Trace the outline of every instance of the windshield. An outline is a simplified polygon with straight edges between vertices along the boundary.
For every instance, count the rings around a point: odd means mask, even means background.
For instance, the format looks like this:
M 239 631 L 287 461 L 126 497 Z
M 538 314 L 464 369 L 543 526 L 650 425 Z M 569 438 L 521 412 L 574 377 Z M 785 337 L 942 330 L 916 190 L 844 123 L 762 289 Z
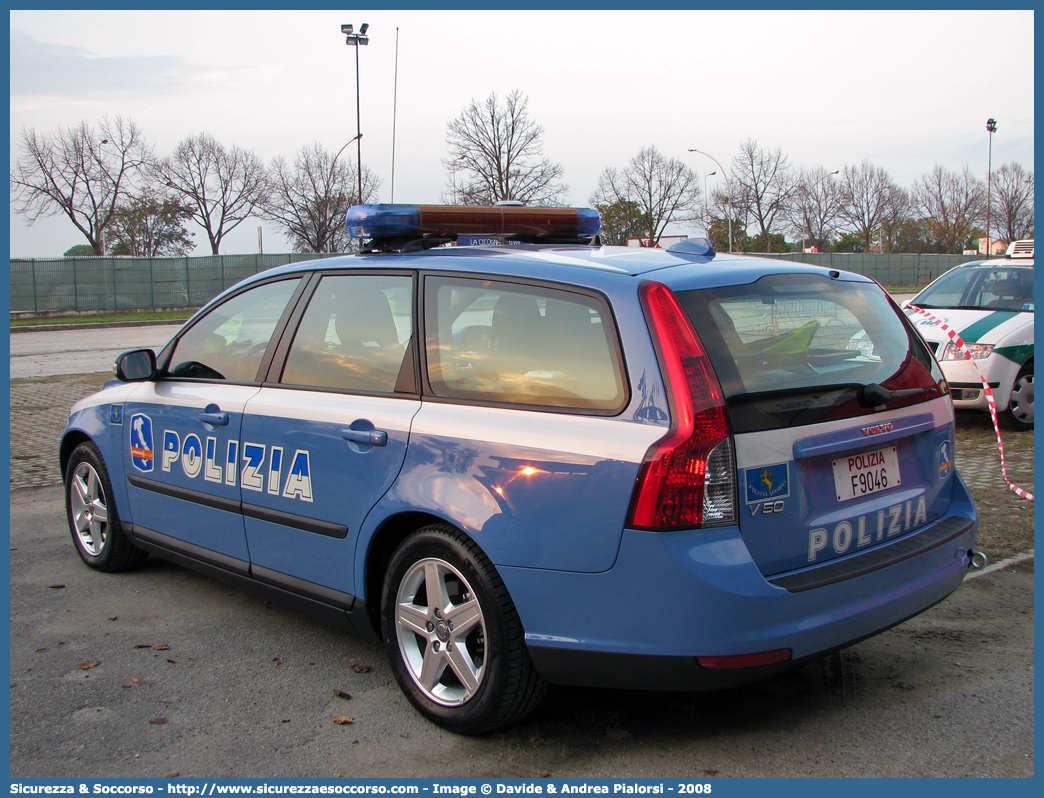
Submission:
M 925 308 L 970 309 L 1020 311 L 1032 312 L 1034 308 L 1033 291 L 1033 266 L 983 266 L 954 268 L 912 300 L 912 304 Z
M 875 402 L 867 400 L 866 386 L 876 384 L 888 391 L 924 388 L 927 392 L 899 400 L 908 403 L 939 396 L 941 373 L 921 341 L 878 285 L 871 283 L 841 281 L 813 274 L 767 275 L 751 285 L 681 292 L 677 295 L 711 357 L 724 390 L 735 433 L 800 425 L 870 413 Z

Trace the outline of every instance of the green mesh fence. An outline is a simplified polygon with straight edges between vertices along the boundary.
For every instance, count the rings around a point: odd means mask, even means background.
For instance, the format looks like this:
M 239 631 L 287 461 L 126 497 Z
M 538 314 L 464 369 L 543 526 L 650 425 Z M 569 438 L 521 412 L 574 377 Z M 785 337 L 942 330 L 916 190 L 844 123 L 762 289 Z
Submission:
M 70 311 L 106 311 L 131 309 L 196 307 L 204 304 L 219 292 L 248 276 L 284 264 L 331 256 L 325 255 L 290 253 L 166 258 L 90 257 L 10 260 L 10 309 L 12 313 Z M 926 284 L 955 266 L 982 257 L 961 255 L 785 253 L 760 256 L 810 263 L 830 268 L 856 272 L 873 278 L 884 284 Z
M 145 258 L 125 257 L 86 257 L 43 259 L 10 259 L 10 309 L 12 313 L 74 311 L 104 311 L 153 308 L 175 308 L 200 306 L 221 291 L 248 276 L 284 264 L 332 256 L 326 255 L 290 253 L 285 254 L 231 255 L 194 257 Z

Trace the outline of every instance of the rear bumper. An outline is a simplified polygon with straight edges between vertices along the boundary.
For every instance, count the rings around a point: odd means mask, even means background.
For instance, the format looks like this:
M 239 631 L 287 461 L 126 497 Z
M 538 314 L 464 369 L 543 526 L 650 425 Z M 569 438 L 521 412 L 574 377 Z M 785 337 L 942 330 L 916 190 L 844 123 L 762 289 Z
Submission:
M 711 689 L 737 684 L 795 666 L 854 643 L 913 617 L 948 596 L 964 579 L 977 530 L 977 514 L 966 489 L 957 478 L 950 513 L 938 521 L 951 524 L 955 534 L 942 536 L 941 542 L 872 570 L 853 568 L 851 577 L 796 591 L 769 582 L 756 567 L 735 527 L 675 533 L 625 531 L 615 566 L 604 574 L 582 574 L 503 567 L 499 569 L 520 613 L 531 655 L 540 674 L 553 683 L 624 687 L 632 689 Z M 699 667 L 694 657 L 756 653 L 786 648 L 792 650 L 791 662 L 730 672 Z M 913 542 L 923 530 L 896 541 Z

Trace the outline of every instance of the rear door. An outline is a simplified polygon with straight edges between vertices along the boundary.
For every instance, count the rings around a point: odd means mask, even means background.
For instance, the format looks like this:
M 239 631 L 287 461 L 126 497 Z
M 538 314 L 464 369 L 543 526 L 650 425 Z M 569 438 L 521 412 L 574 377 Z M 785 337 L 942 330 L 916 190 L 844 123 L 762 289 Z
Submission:
M 679 297 L 711 355 L 725 393 L 736 442 L 742 535 L 757 565 L 766 576 L 784 574 L 878 547 L 921 529 L 948 511 L 953 473 L 953 424 L 949 400 L 940 392 L 938 367 L 900 312 L 875 283 L 842 280 L 814 274 L 769 275 L 749 285 L 681 293 Z
M 288 330 L 268 382 L 247 402 L 242 431 L 242 501 L 254 578 L 289 587 L 325 601 L 350 605 L 355 589 L 352 566 L 355 543 L 364 517 L 389 488 L 403 464 L 412 419 L 419 407 L 412 350 L 414 277 L 409 273 L 359 273 L 322 275 L 295 330 Z

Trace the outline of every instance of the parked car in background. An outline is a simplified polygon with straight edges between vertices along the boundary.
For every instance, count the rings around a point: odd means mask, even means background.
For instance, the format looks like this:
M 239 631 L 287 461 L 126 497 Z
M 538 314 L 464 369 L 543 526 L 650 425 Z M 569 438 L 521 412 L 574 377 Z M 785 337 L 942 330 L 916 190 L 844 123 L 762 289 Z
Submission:
M 472 734 L 514 722 L 536 707 L 548 683 L 667 690 L 709 689 L 741 683 L 806 663 L 902 622 L 943 599 L 961 583 L 974 554 L 977 511 L 954 466 L 954 415 L 942 371 L 902 311 L 867 277 L 808 264 L 717 254 L 705 239 L 688 239 L 661 250 L 597 246 L 598 214 L 590 209 L 482 208 L 395 205 L 355 207 L 348 214 L 349 232 L 365 242 L 362 254 L 277 267 L 245 280 L 199 311 L 158 354 L 142 349 L 120 356 L 114 381 L 72 408 L 60 452 L 72 539 L 85 564 L 106 572 L 132 567 L 150 552 L 282 600 L 384 643 L 399 686 L 420 713 L 449 729 Z
M 956 409 L 987 411 L 989 407 L 979 372 L 992 390 L 1000 418 L 1012 430 L 1032 430 L 1034 422 L 1034 240 L 1021 240 L 1010 244 L 1004 257 L 965 264 L 949 271 L 933 282 L 908 303 L 930 312 L 935 318 L 929 318 L 908 309 L 911 320 L 927 341 L 941 364 Z M 940 320 L 959 334 L 971 352 L 972 361 L 961 353 L 940 325 Z

